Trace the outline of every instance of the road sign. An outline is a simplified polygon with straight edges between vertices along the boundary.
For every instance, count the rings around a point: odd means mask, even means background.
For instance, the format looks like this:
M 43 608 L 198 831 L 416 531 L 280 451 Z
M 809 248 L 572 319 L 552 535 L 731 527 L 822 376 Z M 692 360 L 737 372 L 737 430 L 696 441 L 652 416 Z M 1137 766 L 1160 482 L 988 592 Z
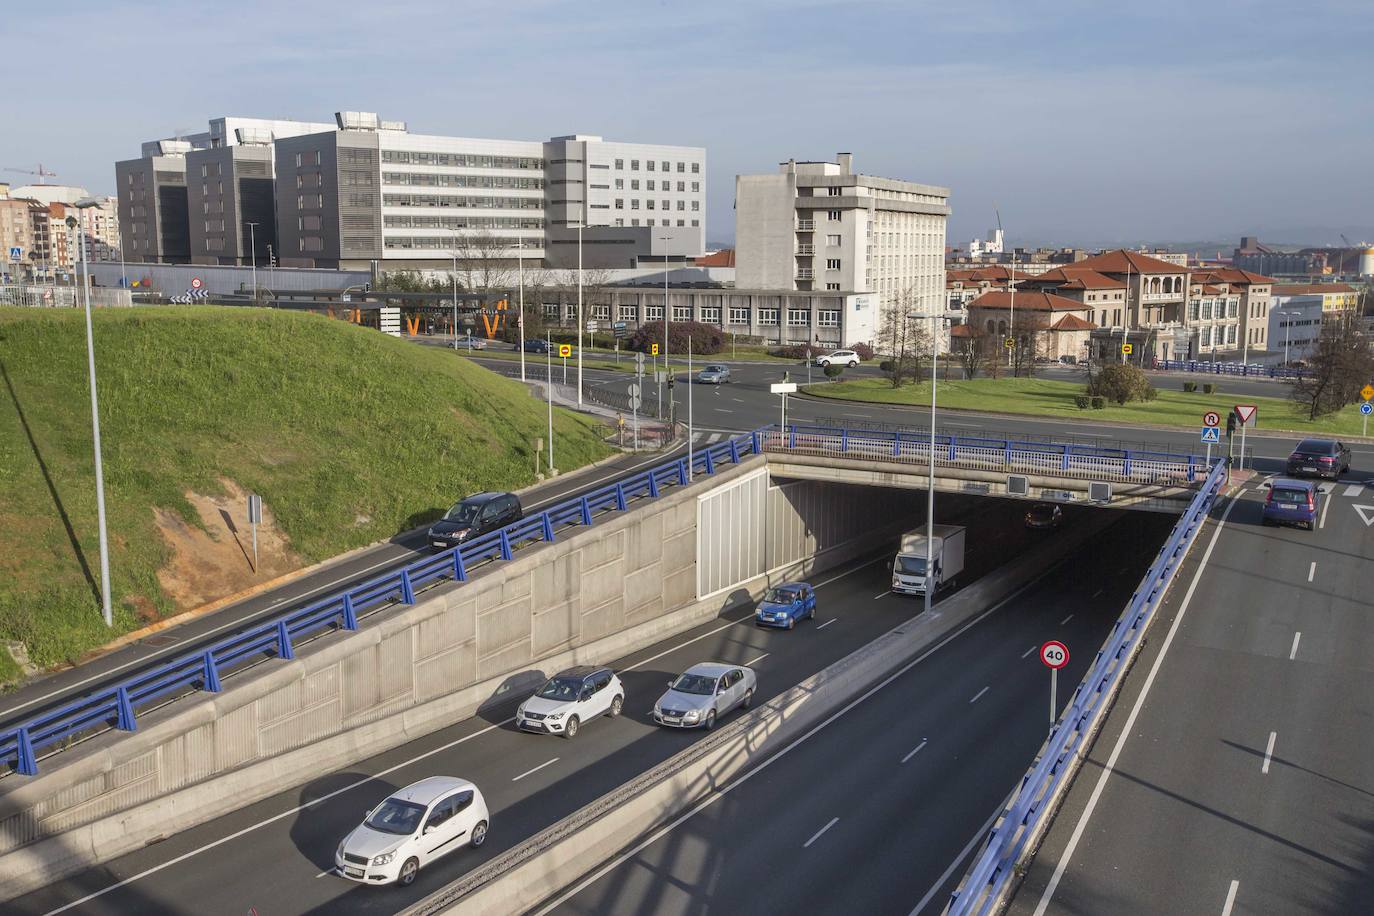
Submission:
M 1044 643 L 1040 650 L 1040 658 L 1046 666 L 1056 670 L 1065 667 L 1069 660 L 1069 652 L 1065 644 L 1056 640 L 1051 640 Z
M 1234 408 L 1242 425 L 1248 425 L 1257 412 L 1257 407 L 1254 405 L 1238 405 Z
M 1207 411 L 1203 417 L 1203 425 L 1209 427 L 1214 427 L 1218 426 L 1220 422 L 1220 418 L 1218 413 L 1214 411 Z
M 658 356 L 660 351 L 659 344 L 657 343 L 651 343 L 651 355 Z
M 1364 524 L 1368 527 L 1374 524 L 1374 506 L 1355 504 L 1353 507 Z
M 1012 349 L 1015 343 L 1013 338 L 1009 337 L 1004 339 L 1003 345 L 1005 349 Z
M 9 247 L 9 260 L 12 262 L 19 262 L 22 258 L 22 248 L 17 246 Z
M 558 344 L 558 354 L 560 358 L 569 358 L 572 354 L 572 346 L 569 344 Z
M 1123 343 L 1121 346 L 1121 350 L 1122 354 L 1128 356 L 1132 355 L 1133 351 L 1133 344 L 1129 343 Z
M 619 339 L 629 338 L 630 334 L 628 323 L 623 321 L 617 321 L 612 324 L 612 328 L 614 336 Z
M 588 320 L 586 323 L 586 329 L 589 333 L 593 333 L 599 330 L 599 323 L 594 320 Z
M 194 277 L 191 282 L 191 288 L 195 290 L 199 290 L 203 285 L 203 281 L 198 277 Z
M 1201 442 L 1206 443 L 1219 443 L 1220 439 L 1220 430 L 1214 426 L 1206 426 L 1201 428 Z
M 774 383 L 770 385 L 770 392 L 774 394 L 780 394 L 795 393 L 797 390 L 797 383 Z
M 1363 415 L 1367 416 L 1374 412 L 1374 407 L 1367 401 L 1359 406 L 1360 411 Z
M 252 532 L 253 564 L 253 570 L 256 574 L 258 564 L 257 526 L 262 520 L 262 506 L 260 494 L 250 494 L 248 498 L 248 515 Z
M 641 386 L 636 383 L 631 383 L 628 387 L 627 392 L 630 397 L 638 397 L 641 393 Z
M 1367 401 L 1374 399 L 1374 385 L 1366 384 L 1360 391 L 1360 396 Z

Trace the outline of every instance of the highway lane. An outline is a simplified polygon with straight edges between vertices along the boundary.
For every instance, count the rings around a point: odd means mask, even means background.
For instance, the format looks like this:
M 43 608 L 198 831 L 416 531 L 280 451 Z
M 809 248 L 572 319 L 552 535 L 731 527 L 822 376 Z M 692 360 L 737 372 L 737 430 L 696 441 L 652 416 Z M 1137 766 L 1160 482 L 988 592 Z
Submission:
M 1374 503 L 1374 489 L 1347 480 L 1332 487 L 1322 526 L 1313 532 L 1260 527 L 1260 493 L 1253 485 L 1225 516 L 1225 527 L 1203 529 L 1202 548 L 1215 537 L 1215 548 L 1191 557 L 1084 766 L 1015 899 L 1012 914 L 1158 913 L 1163 889 L 1177 911 L 1196 913 L 1368 913 L 1374 896 L 1374 782 L 1368 761 L 1374 756 L 1374 634 L 1369 625 L 1374 569 L 1374 533 L 1353 508 Z
M 208 646 L 260 621 L 292 608 L 305 606 L 329 594 L 359 584 L 414 561 L 428 552 L 423 527 L 401 533 L 387 543 L 345 555 L 300 578 L 167 629 L 87 662 L 27 682 L 20 688 L 5 695 L 0 707 L 0 729 L 52 709 L 57 709 L 102 686 L 109 678 L 126 677 L 153 667 L 180 654 Z M 663 453 L 620 456 L 597 467 L 569 473 L 530 488 L 521 497 L 527 514 L 569 497 L 575 492 L 623 479 L 685 453 L 685 444 Z M 455 493 L 454 502 L 468 494 Z
M 704 658 L 754 664 L 759 674 L 759 700 L 772 696 L 868 642 L 920 609 L 918 602 L 885 594 L 889 580 L 884 555 L 821 576 L 819 621 L 790 632 L 756 629 L 747 613 L 738 611 L 627 658 L 607 661 L 621 671 L 628 692 L 625 716 L 588 724 L 574 741 L 515 732 L 508 719 L 523 695 L 497 698 L 481 715 L 335 773 L 322 773 L 313 781 L 8 903 L 5 912 L 44 913 L 73 905 L 83 913 L 244 913 L 253 905 L 262 913 L 390 911 L 427 893 L 666 758 L 698 736 L 695 732 L 663 732 L 651 724 L 648 712 L 669 676 Z M 472 778 L 485 792 L 494 814 L 490 838 L 481 852 L 461 852 L 425 872 L 408 891 L 357 887 L 327 873 L 337 841 L 389 790 L 438 772 Z M 941 520 L 970 524 L 969 580 L 999 565 L 1037 539 L 1020 524 L 1022 504 L 950 495 L 938 501 Z
M 1044 739 L 1049 725 L 1049 677 L 1035 650 L 1048 638 L 1062 639 L 1071 649 L 1070 665 L 1061 674 L 1059 705 L 1064 707 L 1154 554 L 1150 547 L 1166 535 L 1172 518 L 1140 515 L 1121 520 L 1078 555 L 869 695 L 817 732 L 730 785 L 700 810 L 535 912 L 571 914 L 633 913 L 666 915 L 722 913 L 908 914 L 924 901 L 926 913 L 937 913 L 963 871 L 972 837 L 981 836 Z

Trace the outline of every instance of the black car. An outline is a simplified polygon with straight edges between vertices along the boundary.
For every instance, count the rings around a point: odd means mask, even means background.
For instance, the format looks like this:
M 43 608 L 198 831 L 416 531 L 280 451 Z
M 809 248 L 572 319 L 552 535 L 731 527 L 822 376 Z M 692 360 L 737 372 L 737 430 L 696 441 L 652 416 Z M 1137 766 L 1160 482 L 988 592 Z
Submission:
M 524 351 L 528 353 L 546 354 L 550 352 L 550 345 L 548 341 L 543 339 L 532 339 L 524 341 Z
M 1287 459 L 1286 471 L 1289 476 L 1310 475 L 1335 479 L 1350 469 L 1351 451 L 1344 443 L 1335 440 L 1319 439 L 1303 439 Z
M 1025 524 L 1028 528 L 1037 529 L 1058 529 L 1062 522 L 1062 509 L 1057 505 L 1050 503 L 1035 503 L 1025 515 Z
M 469 497 L 454 506 L 427 531 L 428 539 L 432 550 L 444 550 L 506 526 L 523 518 L 523 511 L 518 497 L 512 493 L 483 492 Z

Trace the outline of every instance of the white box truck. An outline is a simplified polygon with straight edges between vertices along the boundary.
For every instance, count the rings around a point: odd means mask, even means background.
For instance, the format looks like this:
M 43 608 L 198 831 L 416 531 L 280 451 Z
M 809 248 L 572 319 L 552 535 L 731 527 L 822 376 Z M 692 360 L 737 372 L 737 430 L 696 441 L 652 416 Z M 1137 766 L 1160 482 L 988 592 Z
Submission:
M 902 535 L 898 551 L 892 563 L 892 592 L 903 594 L 925 595 L 928 580 L 926 568 L 927 554 L 926 528 L 924 526 Z M 953 583 L 964 568 L 965 540 L 966 529 L 962 526 L 948 525 L 934 525 L 934 537 L 930 546 L 930 554 L 933 561 L 932 596 Z

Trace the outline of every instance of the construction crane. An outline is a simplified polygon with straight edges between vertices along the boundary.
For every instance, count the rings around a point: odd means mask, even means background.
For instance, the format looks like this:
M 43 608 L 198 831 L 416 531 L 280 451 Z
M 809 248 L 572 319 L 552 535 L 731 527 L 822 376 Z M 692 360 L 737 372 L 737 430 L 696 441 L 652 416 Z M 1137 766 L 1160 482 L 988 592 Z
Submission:
M 10 167 L 6 167 L 5 171 L 38 176 L 39 184 L 45 184 L 46 177 L 57 177 L 57 173 L 46 170 L 40 162 L 36 171 L 32 170 Z

